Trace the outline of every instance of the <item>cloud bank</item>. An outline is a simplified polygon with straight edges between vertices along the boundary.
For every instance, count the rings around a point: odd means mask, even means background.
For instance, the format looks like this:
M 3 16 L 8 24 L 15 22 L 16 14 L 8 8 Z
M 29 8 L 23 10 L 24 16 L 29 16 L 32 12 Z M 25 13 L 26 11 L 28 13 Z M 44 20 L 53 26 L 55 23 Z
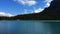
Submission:
M 36 5 L 37 4 L 36 0 L 13 0 L 24 5 L 33 6 L 31 5 Z M 34 13 L 38 13 L 43 11 L 45 7 L 46 8 L 49 7 L 51 2 L 52 1 L 54 0 L 44 0 L 45 4 L 46 3 L 43 9 L 41 8 L 35 9 L 34 7 L 34 12 L 32 9 L 31 14 L 33 12 Z M 24 12 L 24 14 L 27 14 L 28 12 L 27 8 Z
M 39 8 L 37 9 L 36 10 L 35 8 L 34 13 L 38 13 L 43 11 L 45 9 Z
M 3 12 L 0 12 L 0 16 L 4 16 L 9 17 L 14 16 L 12 14 Z
M 24 5 L 26 5 L 31 6 L 36 4 L 37 2 L 34 0 L 13 0 Z
M 46 2 L 46 5 L 44 6 L 45 8 L 50 6 L 51 1 L 54 1 L 52 0 L 46 0 L 43 2 Z
M 51 1 L 54 1 L 52 0 L 46 0 L 43 2 L 46 2 L 46 5 L 43 7 L 45 8 L 50 6 Z M 45 9 L 40 8 L 36 9 L 32 12 L 37 13 L 41 12 Z

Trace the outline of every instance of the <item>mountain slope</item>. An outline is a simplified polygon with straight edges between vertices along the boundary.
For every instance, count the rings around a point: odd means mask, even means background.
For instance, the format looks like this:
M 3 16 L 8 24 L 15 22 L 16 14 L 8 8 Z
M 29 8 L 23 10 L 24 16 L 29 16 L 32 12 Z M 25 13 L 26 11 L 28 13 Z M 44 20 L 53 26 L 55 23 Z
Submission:
M 18 20 L 16 19 L 23 20 L 60 20 L 60 0 L 54 0 L 53 2 L 52 0 L 50 7 L 46 8 L 45 9 L 45 10 L 39 13 L 27 14 L 14 16 L 15 17 L 0 17 L 0 20 Z
M 45 10 L 39 13 L 36 13 L 34 14 L 35 13 L 31 14 L 19 15 L 15 16 L 14 18 L 18 19 L 27 20 L 52 20 L 50 19 L 56 20 L 60 19 L 60 0 L 54 0 L 53 2 L 52 0 L 50 7 L 46 8 L 45 9 Z

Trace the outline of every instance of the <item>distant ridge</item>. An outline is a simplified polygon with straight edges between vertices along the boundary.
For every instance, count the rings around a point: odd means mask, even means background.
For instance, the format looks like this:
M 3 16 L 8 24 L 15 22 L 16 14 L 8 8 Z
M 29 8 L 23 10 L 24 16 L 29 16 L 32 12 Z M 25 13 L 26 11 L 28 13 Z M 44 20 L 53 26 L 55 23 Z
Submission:
M 3 17 L 4 19 L 9 20 L 18 20 L 16 19 L 23 20 L 60 20 L 60 0 L 53 0 L 51 3 L 50 7 L 46 8 L 44 9 L 46 10 L 41 11 L 43 12 L 37 13 L 29 14 L 19 15 L 12 17 Z M 1 17 L 0 17 L 1 20 L 3 18 Z
M 46 8 L 45 9 L 45 10 L 39 13 L 33 14 L 20 15 L 14 16 L 18 19 L 22 19 L 29 20 L 59 20 L 60 18 L 60 0 L 53 0 L 51 3 L 50 7 Z

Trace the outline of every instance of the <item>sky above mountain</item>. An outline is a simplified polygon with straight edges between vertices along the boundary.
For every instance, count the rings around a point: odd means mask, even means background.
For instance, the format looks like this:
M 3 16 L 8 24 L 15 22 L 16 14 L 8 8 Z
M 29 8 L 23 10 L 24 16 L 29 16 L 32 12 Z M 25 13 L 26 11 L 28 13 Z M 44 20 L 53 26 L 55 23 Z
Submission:
M 37 13 L 43 11 L 44 9 L 45 8 L 50 6 L 51 1 L 54 1 L 52 0 L 0 0 L 0 16 L 2 14 L 3 15 L 7 15 L 7 14 L 11 16 L 21 14 L 26 14 L 33 13 Z

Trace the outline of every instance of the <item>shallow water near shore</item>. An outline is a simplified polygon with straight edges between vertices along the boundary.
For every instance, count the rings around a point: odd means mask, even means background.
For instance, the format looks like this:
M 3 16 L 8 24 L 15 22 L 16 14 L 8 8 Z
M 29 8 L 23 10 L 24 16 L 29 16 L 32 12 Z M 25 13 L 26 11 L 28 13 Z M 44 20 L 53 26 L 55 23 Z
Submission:
M 58 20 L 1 20 L 0 23 L 0 34 L 60 34 L 60 21 Z

